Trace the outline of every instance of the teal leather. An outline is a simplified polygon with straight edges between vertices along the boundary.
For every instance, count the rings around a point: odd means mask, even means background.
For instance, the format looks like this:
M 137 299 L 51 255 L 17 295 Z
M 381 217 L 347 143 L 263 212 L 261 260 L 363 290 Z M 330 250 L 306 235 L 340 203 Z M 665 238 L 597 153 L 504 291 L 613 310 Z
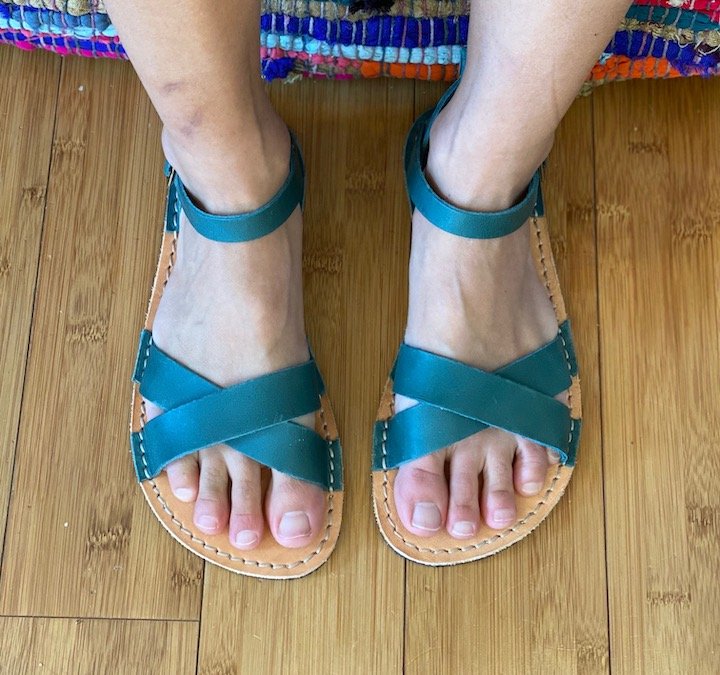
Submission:
M 291 150 L 288 176 L 275 195 L 264 205 L 256 210 L 235 215 L 216 215 L 207 213 L 196 205 L 188 193 L 178 174 L 166 162 L 165 171 L 169 179 L 166 219 L 166 231 L 177 231 L 179 224 L 179 212 L 183 211 L 194 228 L 205 238 L 221 242 L 241 242 L 253 240 L 269 234 L 285 222 L 297 206 L 303 206 L 304 184 L 304 162 L 295 138 L 291 133 Z
M 372 470 L 389 470 L 451 445 L 489 427 L 498 428 L 529 439 L 557 451 L 563 464 L 574 466 L 582 421 L 571 418 L 569 408 L 554 398 L 570 386 L 572 376 L 577 375 L 577 364 L 569 321 L 564 321 L 553 341 L 494 372 L 490 372 L 404 344 L 400 348 L 392 373 L 394 393 L 414 399 L 420 403 L 375 423 Z M 542 216 L 544 211 L 540 183 L 540 168 L 534 175 L 523 198 L 511 208 L 498 212 L 474 212 L 454 207 L 436 193 L 425 176 L 431 125 L 455 92 L 459 79 L 448 89 L 435 108 L 421 115 L 410 130 L 405 149 L 406 184 L 411 207 L 419 210 L 433 225 L 458 236 L 479 239 L 501 237 L 517 230 L 532 216 Z
M 425 171 L 429 149 L 429 130 L 436 117 L 452 96 L 459 81 L 458 79 L 447 91 L 434 110 L 427 111 L 416 120 L 408 136 L 405 147 L 405 169 L 406 183 L 411 209 L 415 208 L 437 227 L 455 235 L 468 238 L 483 239 L 495 238 L 505 236 L 520 228 L 535 213 L 538 203 L 540 180 L 540 169 L 536 171 L 522 199 L 516 204 L 508 209 L 496 212 L 479 212 L 466 210 L 450 204 L 441 197 L 428 182 Z
M 222 443 L 267 466 L 299 479 L 313 483 L 326 489 L 342 489 L 342 469 L 339 442 L 331 443 L 310 429 L 291 420 L 315 411 L 319 408 L 319 397 L 325 391 L 322 379 L 313 360 L 226 388 L 221 388 L 173 359 L 154 344 L 150 331 L 144 330 L 141 336 L 133 380 L 139 383 L 142 396 L 166 411 L 147 422 L 142 431 L 131 434 L 133 459 L 138 480 L 145 480 L 156 476 L 172 461 L 203 448 Z
M 576 368 L 570 327 L 567 321 L 561 325 L 557 337 L 537 350 L 491 373 L 405 344 L 401 346 L 391 375 L 394 381 L 394 392 L 419 401 L 416 405 L 392 416 L 387 422 L 376 421 L 374 432 L 373 470 L 391 469 L 457 442 L 491 426 L 525 437 L 557 451 L 563 464 L 574 465 L 581 421 L 571 419 L 568 407 L 553 398 L 569 387 Z
M 222 443 L 266 466 L 298 479 L 313 483 L 326 490 L 342 490 L 342 463 L 340 441 L 326 439 L 310 429 L 291 420 L 318 410 L 324 389 L 322 378 L 312 357 L 305 363 L 278 371 L 223 389 L 175 360 L 155 345 L 150 331 L 142 330 L 133 377 L 143 397 L 159 406 L 164 412 L 146 423 L 141 431 L 131 433 L 131 448 L 136 476 L 139 481 L 154 478 L 172 461 L 206 447 Z M 166 161 L 165 174 L 169 178 L 165 230 L 175 233 L 179 228 L 179 213 L 184 211 L 193 227 L 205 237 L 222 242 L 250 241 L 268 234 L 284 223 L 296 207 L 303 205 L 304 165 L 296 140 L 291 133 L 291 152 L 289 174 L 283 185 L 268 203 L 254 211 L 235 215 L 219 216 L 207 213 L 193 203 L 178 175 Z

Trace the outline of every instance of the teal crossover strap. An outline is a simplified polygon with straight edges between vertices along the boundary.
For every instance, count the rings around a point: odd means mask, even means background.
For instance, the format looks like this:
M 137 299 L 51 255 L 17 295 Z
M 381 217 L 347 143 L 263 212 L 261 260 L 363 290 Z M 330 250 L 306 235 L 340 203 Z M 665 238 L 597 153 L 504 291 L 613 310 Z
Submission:
M 418 404 L 395 415 L 386 421 L 378 421 L 375 428 L 373 470 L 390 469 L 455 443 L 490 426 L 522 436 L 557 451 L 565 464 L 574 464 L 580 421 L 571 418 L 569 409 L 553 397 L 570 387 L 572 376 L 576 374 L 576 363 L 569 324 L 566 320 L 562 325 L 556 338 L 541 348 L 492 373 L 406 345 L 401 346 L 393 372 L 395 393 L 419 400 Z
M 133 380 L 140 384 L 140 394 L 166 410 L 145 424 L 142 430 L 131 435 L 131 442 L 137 477 L 140 481 L 156 476 L 173 460 L 203 448 L 223 443 L 265 465 L 292 476 L 318 485 L 326 489 L 342 489 L 342 473 L 339 443 L 328 441 L 310 429 L 291 420 L 317 410 L 324 387 L 314 360 L 226 388 L 219 387 L 176 361 L 154 345 L 150 331 L 143 331 Z
M 209 214 L 194 203 L 177 173 L 167 164 L 166 173 L 169 178 L 166 223 L 166 230 L 177 230 L 179 210 L 183 211 L 194 228 L 203 236 L 209 239 L 222 242 L 240 242 L 253 240 L 271 233 L 286 221 L 298 205 L 302 206 L 304 189 L 304 166 L 301 153 L 293 135 L 291 133 L 291 150 L 288 176 L 276 194 L 263 206 L 253 211 L 231 215 L 221 215 Z

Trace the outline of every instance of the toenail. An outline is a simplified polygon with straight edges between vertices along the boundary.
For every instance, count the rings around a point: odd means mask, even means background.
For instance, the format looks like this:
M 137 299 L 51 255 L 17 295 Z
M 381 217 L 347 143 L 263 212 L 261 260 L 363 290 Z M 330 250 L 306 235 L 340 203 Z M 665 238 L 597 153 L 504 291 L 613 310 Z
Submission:
M 190 488 L 177 488 L 175 491 L 175 496 L 182 501 L 187 502 L 193 500 L 194 496 L 194 491 Z
M 421 529 L 428 531 L 436 531 L 440 529 L 442 522 L 440 511 L 434 503 L 428 502 L 420 502 L 415 505 L 412 518 L 412 526 Z
M 197 525 L 205 529 L 212 530 L 216 529 L 218 525 L 218 521 L 217 518 L 208 515 L 204 515 L 199 517 L 197 521 Z
M 278 527 L 278 536 L 289 539 L 304 537 L 310 534 L 311 531 L 309 519 L 306 513 L 299 511 L 285 513 L 282 518 Z
M 243 530 L 238 533 L 235 538 L 235 545 L 241 548 L 246 548 L 253 545 L 257 542 L 259 538 L 256 532 L 249 530 Z
M 469 536 L 474 534 L 476 530 L 476 527 L 474 523 L 470 521 L 460 521 L 455 523 L 452 529 L 452 534 L 458 536 L 464 537 Z
M 532 495 L 539 493 L 542 488 L 542 483 L 536 482 L 529 482 L 524 484 L 523 488 L 526 493 Z
M 494 512 L 494 522 L 501 524 L 507 524 L 515 520 L 515 514 L 514 510 L 510 509 L 499 509 Z

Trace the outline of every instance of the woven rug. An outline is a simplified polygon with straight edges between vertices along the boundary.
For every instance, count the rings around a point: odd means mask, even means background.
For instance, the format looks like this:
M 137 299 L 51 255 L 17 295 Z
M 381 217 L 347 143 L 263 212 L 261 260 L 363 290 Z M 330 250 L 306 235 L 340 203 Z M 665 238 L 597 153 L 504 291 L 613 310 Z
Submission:
M 333 2 L 305 0 L 262 0 L 260 45 L 264 78 L 289 80 L 305 76 L 329 78 L 353 78 L 386 76 L 450 81 L 456 77 L 462 51 L 467 39 L 469 0 L 400 0 L 395 3 L 379 0 Z M 587 85 L 633 78 L 664 78 L 699 75 L 708 76 L 720 74 L 720 0 L 640 0 L 633 5 L 591 73 Z M 0 41 L 24 49 L 46 49 L 57 53 L 97 57 L 127 58 L 101 0 L 0 0 Z

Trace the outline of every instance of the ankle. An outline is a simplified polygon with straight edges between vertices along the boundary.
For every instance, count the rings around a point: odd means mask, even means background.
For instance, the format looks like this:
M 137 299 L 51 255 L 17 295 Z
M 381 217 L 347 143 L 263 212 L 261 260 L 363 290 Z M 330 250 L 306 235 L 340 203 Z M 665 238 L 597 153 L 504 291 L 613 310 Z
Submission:
M 522 197 L 534 173 L 550 152 L 554 138 L 554 132 L 534 132 L 516 128 L 505 119 L 499 120 L 475 112 L 471 114 L 451 101 L 438 117 L 431 129 L 430 151 L 427 162 L 427 178 L 444 198 L 460 208 L 483 211 L 495 211 L 509 208 Z
M 290 151 L 290 138 L 286 125 L 278 115 L 274 113 L 267 116 L 261 125 L 249 125 L 233 130 L 227 129 L 210 134 L 195 134 L 190 137 L 169 127 L 163 127 L 162 143 L 165 156 L 177 172 L 190 193 L 200 206 L 211 213 L 228 214 L 253 210 L 263 205 L 276 193 L 288 175 Z

